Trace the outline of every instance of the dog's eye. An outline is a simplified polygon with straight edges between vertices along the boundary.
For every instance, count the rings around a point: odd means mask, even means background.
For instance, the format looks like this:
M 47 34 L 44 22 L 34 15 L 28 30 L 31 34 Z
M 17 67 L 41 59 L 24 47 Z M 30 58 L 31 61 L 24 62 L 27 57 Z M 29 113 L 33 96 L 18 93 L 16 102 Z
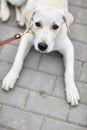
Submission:
M 35 24 L 37 27 L 41 27 L 41 23 L 40 22 L 36 22 Z
M 59 26 L 55 24 L 51 27 L 55 30 L 56 30 L 60 27 Z

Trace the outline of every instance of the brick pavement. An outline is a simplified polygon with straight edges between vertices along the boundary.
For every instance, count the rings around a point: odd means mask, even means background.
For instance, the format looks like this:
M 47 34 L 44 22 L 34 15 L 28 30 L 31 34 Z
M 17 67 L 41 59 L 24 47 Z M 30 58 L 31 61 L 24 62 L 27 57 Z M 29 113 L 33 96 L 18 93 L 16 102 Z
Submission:
M 41 54 L 37 52 L 36 52 L 33 47 L 31 51 L 25 60 L 24 67 L 23 65 L 23 70 L 18 81 L 17 80 L 16 86 L 13 91 L 7 92 L 9 93 L 5 92 L 0 88 L 0 130 L 56 130 L 87 130 L 87 0 L 69 0 L 69 6 L 70 10 L 74 16 L 74 23 L 71 28 L 71 32 L 70 36 L 73 42 L 75 49 L 75 79 L 81 96 L 81 100 L 79 106 L 77 107 L 72 107 L 67 104 L 65 99 L 64 86 L 64 81 L 63 77 L 64 69 L 63 63 L 62 56 L 56 52 L 48 54 Z M 7 45 L 6 45 L 2 48 L 0 48 L 0 87 L 1 85 L 1 81 L 5 75 L 9 70 L 11 67 L 16 53 L 19 40 Z M 18 28 L 16 23 L 14 19 L 14 12 L 12 9 L 12 15 L 10 20 L 6 23 L 2 23 L 0 20 L 0 40 L 2 40 L 6 37 L 8 37 L 17 32 L 22 31 L 24 30 L 19 28 Z

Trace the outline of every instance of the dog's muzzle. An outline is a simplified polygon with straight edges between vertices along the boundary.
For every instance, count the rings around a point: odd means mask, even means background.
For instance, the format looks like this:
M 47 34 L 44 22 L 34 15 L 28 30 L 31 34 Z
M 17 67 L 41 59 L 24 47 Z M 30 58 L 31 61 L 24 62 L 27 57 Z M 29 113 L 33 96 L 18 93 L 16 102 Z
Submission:
M 38 47 L 40 51 L 45 51 L 48 47 L 48 45 L 46 43 L 42 42 L 38 44 Z

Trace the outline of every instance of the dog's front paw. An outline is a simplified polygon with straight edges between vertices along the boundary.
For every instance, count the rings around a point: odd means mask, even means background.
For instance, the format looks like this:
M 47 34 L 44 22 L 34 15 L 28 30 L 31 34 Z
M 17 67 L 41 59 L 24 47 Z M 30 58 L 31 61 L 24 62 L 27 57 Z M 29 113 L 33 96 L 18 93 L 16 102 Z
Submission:
M 78 91 L 75 85 L 74 85 L 70 87 L 67 87 L 66 90 L 66 94 L 67 102 L 71 104 L 71 106 L 73 106 L 78 105 L 80 98 Z
M 3 78 L 2 85 L 2 89 L 6 90 L 4 91 L 10 91 L 8 90 L 13 89 L 15 84 L 18 77 L 18 76 L 13 73 L 10 73 L 10 71 L 4 79 Z

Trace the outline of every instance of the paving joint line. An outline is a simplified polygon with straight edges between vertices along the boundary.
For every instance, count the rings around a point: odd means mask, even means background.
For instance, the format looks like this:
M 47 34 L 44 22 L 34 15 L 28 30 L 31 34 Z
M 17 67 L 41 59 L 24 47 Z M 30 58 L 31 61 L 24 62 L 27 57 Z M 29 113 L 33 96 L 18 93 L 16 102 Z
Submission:
M 43 116 L 42 122 L 40 128 L 40 130 L 41 130 L 45 119 L 45 116 Z
M 23 110 L 25 110 L 26 104 L 27 106 L 28 99 L 30 95 L 30 93 L 29 91 L 26 97 L 24 106 Z
M 36 68 L 37 71 L 38 69 L 40 64 L 43 56 L 43 55 L 42 53 L 38 64 Z
M 56 84 L 58 77 L 56 76 L 53 87 L 52 91 L 51 95 L 52 94 L 53 97 L 54 90 L 56 86 Z

